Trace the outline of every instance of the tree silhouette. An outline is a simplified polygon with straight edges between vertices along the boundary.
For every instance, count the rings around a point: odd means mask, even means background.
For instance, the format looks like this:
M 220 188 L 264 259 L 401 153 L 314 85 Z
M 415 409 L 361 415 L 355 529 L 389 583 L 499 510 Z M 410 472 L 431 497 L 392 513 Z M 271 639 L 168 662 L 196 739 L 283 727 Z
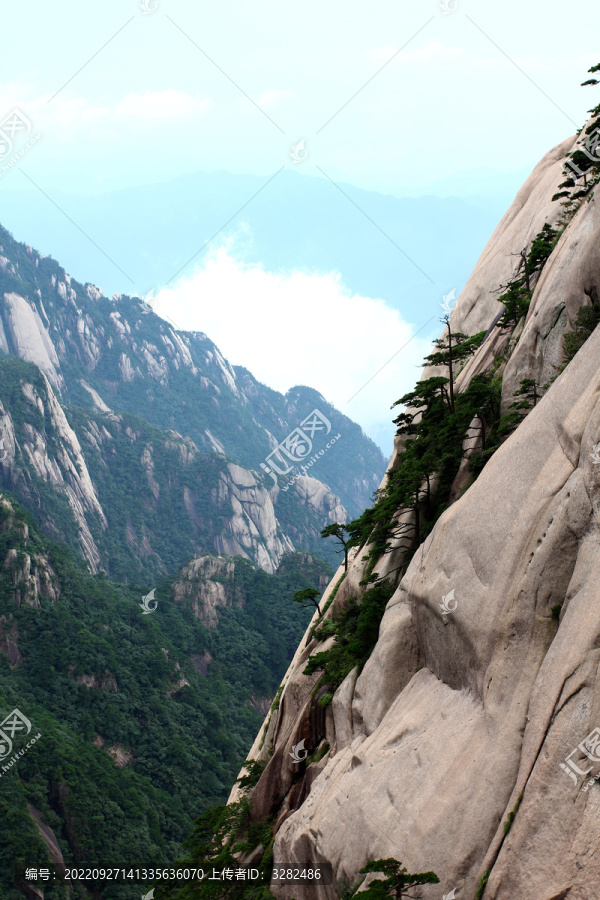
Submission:
M 353 544 L 353 539 L 345 526 L 339 523 L 334 523 L 322 529 L 320 533 L 322 538 L 325 538 L 331 536 L 339 540 L 342 546 L 340 550 L 335 552 L 344 552 L 344 556 L 345 572 L 348 568 L 348 551 Z M 346 537 L 347 533 L 350 537 Z
M 415 874 L 410 874 L 401 862 L 393 858 L 385 858 L 371 861 L 361 869 L 360 873 L 378 872 L 387 875 L 385 879 L 373 880 L 366 889 L 357 894 L 359 884 L 352 896 L 359 896 L 361 900 L 386 900 L 391 897 L 395 900 L 400 900 L 404 897 L 410 898 L 412 896 L 405 892 L 406 888 L 427 884 L 439 884 L 439 877 L 432 871 Z
M 320 619 L 322 615 L 319 604 L 316 598 L 318 594 L 318 590 L 311 588 L 307 588 L 295 593 L 293 597 L 293 601 L 301 604 L 303 608 L 309 607 L 313 604 L 315 606 Z
M 455 407 L 454 388 L 454 365 L 464 360 L 474 353 L 485 337 L 485 332 L 470 336 L 457 332 L 453 333 L 450 324 L 450 316 L 446 315 L 442 319 L 447 329 L 447 335 L 436 340 L 434 345 L 436 349 L 433 353 L 427 356 L 423 365 L 448 366 L 449 403 L 450 411 L 454 412 Z
M 542 229 L 535 237 L 528 252 L 523 249 L 517 255 L 520 260 L 516 276 L 505 285 L 501 286 L 498 301 L 504 304 L 504 310 L 502 316 L 497 323 L 497 327 L 502 329 L 515 327 L 528 310 L 534 288 L 533 277 L 540 272 L 548 258 L 551 254 L 560 236 L 561 231 L 554 229 L 549 223 L 545 223 Z M 518 276 L 522 270 L 524 275 Z M 561 187 L 567 185 L 566 181 Z M 571 180 L 571 184 L 576 183 Z
M 441 376 L 434 376 L 417 383 L 413 391 L 406 394 L 393 404 L 391 408 L 402 405 L 410 409 L 415 409 L 415 413 L 403 412 L 393 421 L 398 427 L 397 434 L 415 435 L 419 430 L 415 420 L 424 411 L 429 412 L 438 396 L 450 406 L 449 395 L 446 389 L 449 379 Z

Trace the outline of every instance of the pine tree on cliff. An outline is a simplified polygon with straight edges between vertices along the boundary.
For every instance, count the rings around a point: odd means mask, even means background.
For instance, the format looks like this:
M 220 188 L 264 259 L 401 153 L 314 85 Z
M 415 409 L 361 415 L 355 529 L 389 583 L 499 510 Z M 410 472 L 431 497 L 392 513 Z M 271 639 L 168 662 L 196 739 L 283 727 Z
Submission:
M 600 116 L 600 104 L 589 111 L 593 120 L 584 132 L 588 137 L 583 143 L 588 145 L 583 153 L 579 144 L 569 155 L 564 170 L 567 178 L 558 188 L 568 188 L 553 195 L 552 201 L 565 198 L 563 205 L 567 219 L 571 218 L 576 209 L 575 202 L 588 195 L 590 191 L 600 179 L 600 158 L 598 151 L 597 132 L 600 126 L 600 122 L 597 117 Z M 600 82 L 597 78 L 591 78 L 582 83 L 582 86 L 597 86 Z M 600 71 L 600 63 L 587 70 L 591 75 Z M 583 186 L 577 186 L 579 177 L 583 177 Z
M 595 86 L 600 84 L 600 81 L 594 78 L 589 79 L 582 83 L 582 86 Z M 593 74 L 600 71 L 600 63 L 588 69 L 589 74 Z M 589 111 L 593 116 L 600 115 L 600 105 Z
M 392 405 L 392 409 L 399 405 L 416 410 L 411 413 L 406 411 L 398 416 L 393 422 L 398 426 L 396 434 L 412 436 L 418 434 L 419 428 L 415 422 L 415 418 L 421 418 L 424 412 L 429 413 L 438 397 L 449 405 L 449 396 L 446 387 L 450 379 L 440 376 L 434 376 L 417 383 L 414 390 L 404 395 Z
M 333 523 L 322 529 L 320 533 L 321 537 L 324 538 L 331 536 L 336 538 L 342 545 L 341 550 L 335 552 L 344 552 L 344 556 L 345 572 L 348 568 L 348 552 L 353 543 L 352 537 L 347 537 L 348 533 L 346 528 L 343 524 L 337 523 Z
M 535 237 L 528 252 L 523 250 L 519 253 L 520 263 L 515 277 L 505 285 L 501 286 L 498 301 L 504 305 L 504 310 L 502 316 L 497 323 L 497 327 L 502 329 L 515 327 L 529 309 L 534 287 L 532 280 L 535 275 L 540 273 L 553 250 L 562 232 L 552 227 L 549 223 L 545 223 L 542 229 Z M 518 275 L 522 270 L 524 275 Z
M 439 884 L 439 877 L 432 871 L 415 874 L 410 874 L 401 862 L 393 858 L 371 860 L 359 873 L 381 873 L 387 875 L 388 878 L 373 880 L 366 889 L 357 894 L 360 885 L 357 886 L 352 896 L 359 896 L 361 900 L 401 900 L 405 897 L 410 898 L 409 894 L 405 893 L 406 888 L 427 884 Z
M 295 593 L 293 597 L 293 601 L 299 603 L 304 608 L 314 605 L 316 609 L 320 619 L 322 615 L 318 600 L 316 599 L 318 592 L 316 589 L 306 588 Z
M 454 386 L 456 365 L 465 360 L 476 351 L 485 336 L 485 332 L 470 336 L 457 332 L 453 333 L 450 324 L 450 315 L 445 315 L 442 320 L 445 324 L 447 329 L 447 335 L 435 341 L 436 350 L 425 358 L 424 366 L 428 365 L 435 366 L 448 366 L 448 377 L 449 393 L 448 398 L 450 411 L 454 412 L 455 407 Z

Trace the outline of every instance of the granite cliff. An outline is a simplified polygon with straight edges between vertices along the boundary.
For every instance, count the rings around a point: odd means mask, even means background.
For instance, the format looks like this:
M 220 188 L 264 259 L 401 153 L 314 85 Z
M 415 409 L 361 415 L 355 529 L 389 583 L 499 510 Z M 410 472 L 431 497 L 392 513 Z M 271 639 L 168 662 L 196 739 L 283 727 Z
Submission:
M 200 552 L 245 556 L 272 574 L 287 551 L 317 552 L 335 562 L 335 550 L 320 539 L 320 529 L 363 510 L 386 468 L 382 452 L 359 428 L 310 387 L 294 387 L 284 396 L 259 383 L 246 369 L 231 366 L 205 333 L 181 331 L 156 315 L 144 300 L 116 294 L 109 300 L 96 285 L 77 283 L 52 257 L 44 257 L 0 228 L 0 488 L 9 491 L 41 521 L 47 534 L 81 552 L 94 572 L 102 570 L 120 579 L 153 578 L 163 572 L 171 573 Z M 289 436 L 295 436 L 290 458 L 278 450 Z
M 434 464 L 413 505 L 398 506 L 384 546 L 376 541 L 376 517 L 351 552 L 348 570 L 337 571 L 307 632 L 283 680 L 278 708 L 270 712 L 248 758 L 265 766 L 250 796 L 254 819 L 273 822 L 275 864 L 333 864 L 334 885 L 270 887 L 279 898 L 335 897 L 355 883 L 367 861 L 394 856 L 412 872 L 436 871 L 441 884 L 414 888 L 410 895 L 436 900 L 454 891 L 458 900 L 590 900 L 600 883 L 600 785 L 591 779 L 599 772 L 600 684 L 599 678 L 600 608 L 597 585 L 600 574 L 600 327 L 600 175 L 597 161 L 575 178 L 568 161 L 578 162 L 598 123 L 594 116 L 580 134 L 552 149 L 539 163 L 494 232 L 443 331 L 479 336 L 455 375 L 456 403 L 477 385 L 493 385 L 494 415 L 504 416 L 502 437 L 491 443 L 487 413 L 473 418 L 440 511 L 425 530 L 423 520 L 445 485 Z M 344 641 L 349 612 L 370 602 L 375 585 L 388 591 L 368 658 L 335 673 L 330 652 Z M 399 436 L 382 488 L 398 479 L 422 409 Z M 445 366 L 430 365 L 422 378 L 433 380 L 429 403 L 448 401 Z M 542 235 L 551 236 L 542 264 L 534 261 Z M 574 335 L 580 336 L 577 352 L 564 352 Z M 515 295 L 524 305 L 507 312 Z M 236 786 L 229 803 L 241 797 Z M 479 453 L 479 466 L 467 465 Z

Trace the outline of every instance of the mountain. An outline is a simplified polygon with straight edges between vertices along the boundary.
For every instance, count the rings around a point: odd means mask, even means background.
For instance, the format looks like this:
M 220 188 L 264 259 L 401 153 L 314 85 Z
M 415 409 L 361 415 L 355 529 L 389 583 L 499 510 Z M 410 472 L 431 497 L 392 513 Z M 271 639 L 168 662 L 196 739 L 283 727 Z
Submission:
M 224 800 L 264 712 L 271 706 L 278 685 L 311 613 L 290 600 L 297 589 L 322 589 L 331 570 L 304 554 L 285 554 L 276 574 L 267 573 L 243 558 L 195 557 L 174 577 L 161 576 L 150 594 L 89 572 L 80 557 L 44 536 L 32 517 L 13 500 L 0 494 L 0 896 L 23 897 L 15 885 L 15 862 L 32 866 L 126 866 L 168 866 L 178 854 L 198 812 Z M 138 885 L 103 888 L 87 884 L 85 889 L 76 886 L 71 896 L 139 898 Z M 65 898 L 64 888 L 46 891 L 46 898 Z M 36 885 L 28 885 L 25 897 L 43 897 Z
M 425 178 L 418 179 L 420 197 L 399 198 L 285 170 L 266 185 L 270 178 L 221 172 L 187 175 L 163 183 L 124 189 L 90 197 L 73 196 L 61 191 L 50 191 L 52 204 L 42 192 L 3 189 L 0 193 L 0 218 L 14 234 L 59 258 L 73 275 L 102 285 L 106 293 L 136 291 L 143 294 L 168 282 L 218 232 L 217 243 L 234 237 L 234 251 L 250 262 L 260 262 L 268 271 L 339 271 L 347 289 L 365 296 L 382 298 L 412 323 L 417 315 L 419 326 L 431 316 L 438 316 L 442 293 L 463 285 L 496 221 L 496 203 L 491 200 L 481 208 L 469 199 L 433 196 Z
M 291 602 L 298 591 L 323 592 L 337 559 L 336 542 L 319 537 L 324 525 L 346 521 L 350 511 L 362 509 L 380 482 L 386 462 L 376 445 L 314 390 L 299 385 L 283 396 L 259 383 L 245 368 L 232 368 L 205 334 L 179 332 L 155 315 L 140 299 L 117 295 L 108 300 L 96 286 L 71 279 L 62 267 L 0 229 L 0 807 L 0 895 L 63 899 L 71 890 L 24 885 L 15 865 L 65 868 L 90 864 L 166 866 L 180 854 L 196 815 L 225 799 L 264 713 L 277 705 L 276 689 L 311 615 L 305 604 Z M 76 897 L 139 897 L 138 884 L 73 886 Z
M 316 552 L 334 562 L 335 547 L 319 538 L 323 526 L 361 512 L 378 486 L 386 464 L 381 452 L 362 430 L 309 387 L 294 387 L 284 396 L 257 382 L 246 369 L 232 368 L 205 334 L 176 331 L 138 299 L 117 295 L 108 300 L 97 287 L 72 280 L 58 263 L 17 242 L 4 229 L 0 229 L 0 437 L 3 441 L 0 484 L 39 518 L 47 534 L 81 552 L 94 572 L 101 570 L 120 579 L 149 582 L 161 572 L 175 573 L 187 560 L 201 552 L 245 556 L 273 573 L 286 551 Z
M 598 796 L 600 606 L 598 600 L 600 364 L 600 164 L 593 152 L 600 124 L 600 106 L 579 135 L 550 150 L 528 178 L 487 244 L 412 395 L 405 397 L 396 446 L 377 504 L 351 525 L 354 547 L 347 573 L 340 567 L 325 593 L 322 619 L 315 615 L 282 682 L 278 709 L 267 716 L 248 757 L 246 784 L 234 787 L 228 806 L 197 823 L 187 858 L 232 860 L 231 838 L 270 877 L 271 865 L 302 868 L 331 864 L 334 877 L 324 885 L 270 882 L 271 893 L 280 898 L 352 897 L 372 861 L 367 879 L 368 897 L 388 897 L 404 883 L 389 858 L 413 873 L 436 873 L 411 889 L 411 897 L 455 896 L 482 900 L 591 898 L 600 882 Z M 160 896 L 184 896 L 171 888 Z

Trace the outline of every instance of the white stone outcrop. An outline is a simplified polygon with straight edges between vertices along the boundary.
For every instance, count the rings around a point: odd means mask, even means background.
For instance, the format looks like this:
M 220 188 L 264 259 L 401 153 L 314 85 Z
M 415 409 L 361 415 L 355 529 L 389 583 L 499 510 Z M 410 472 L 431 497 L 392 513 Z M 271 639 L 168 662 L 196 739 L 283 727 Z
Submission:
M 396 857 L 412 872 L 435 870 L 441 881 L 439 888 L 415 888 L 410 894 L 425 900 L 456 892 L 457 898 L 474 898 L 485 882 L 484 900 L 590 900 L 600 883 L 599 787 L 565 771 L 565 760 L 600 724 L 600 608 L 596 591 L 600 578 L 600 326 L 560 375 L 562 339 L 583 304 L 600 302 L 600 187 L 572 218 L 540 277 L 516 346 L 503 369 L 505 406 L 524 377 L 550 382 L 542 398 L 495 454 L 472 485 L 447 508 L 416 553 L 384 612 L 376 646 L 361 672 L 353 670 L 334 694 L 330 714 L 320 721 L 311 695 L 320 674 L 304 675 L 308 657 L 330 646 L 306 634 L 285 677 L 279 709 L 269 716 L 249 755 L 269 763 L 252 795 L 258 815 L 276 815 L 274 858 L 291 866 L 331 861 L 335 881 L 355 882 L 360 868 L 373 858 Z M 570 138 L 543 159 L 494 233 L 452 315 L 453 328 L 471 333 L 489 328 L 499 310 L 494 291 L 514 273 L 511 254 L 519 252 L 547 222 L 557 223 L 561 207 L 550 199 L 562 178 L 561 160 L 574 142 Z M 312 728 L 331 745 L 317 768 L 308 767 L 300 782 L 288 751 L 301 738 L 313 736 Z M 457 380 L 460 390 L 476 372 L 487 371 L 507 341 L 497 330 L 491 333 Z M 334 602 L 341 609 L 366 574 L 363 551 L 354 555 Z M 337 897 L 335 886 L 272 886 L 275 896 L 305 900 Z M 600 773 L 600 754 L 577 752 L 573 760 L 582 772 Z M 441 604 L 448 595 L 454 600 L 450 615 Z M 389 563 L 380 561 L 375 570 L 389 572 Z M 339 571 L 325 596 L 329 597 L 341 575 Z
M 206 555 L 195 558 L 181 570 L 177 581 L 174 585 L 174 602 L 179 603 L 189 603 L 194 615 L 209 629 L 218 626 L 218 608 L 234 605 L 243 605 L 244 597 L 234 595 L 233 578 L 235 566 L 233 561 Z M 211 580 L 218 575 L 218 581 Z
M 216 552 L 232 556 L 241 555 L 247 558 L 253 558 L 261 568 L 270 573 L 275 571 L 284 553 L 295 549 L 292 541 L 285 535 L 281 535 L 269 491 L 257 483 L 252 473 L 234 464 L 228 464 L 228 478 L 223 472 L 219 478 L 219 486 L 215 497 L 221 506 L 229 501 L 233 510 L 233 516 L 226 522 L 224 531 L 214 539 Z
M 512 204 L 499 223 L 483 251 L 452 312 L 451 321 L 455 330 L 471 334 L 487 329 L 501 309 L 498 299 L 498 288 L 509 281 L 514 275 L 519 262 L 518 253 L 529 246 L 546 222 L 556 226 L 563 213 L 561 202 L 551 199 L 564 179 L 563 168 L 566 156 L 571 150 L 576 140 L 574 136 L 559 144 L 545 155 L 522 186 Z
M 26 360 L 35 363 L 48 378 L 54 387 L 60 390 L 63 384 L 62 377 L 59 373 L 59 360 L 49 335 L 36 309 L 17 293 L 12 292 L 3 294 L 8 315 L 8 327 L 17 355 Z

